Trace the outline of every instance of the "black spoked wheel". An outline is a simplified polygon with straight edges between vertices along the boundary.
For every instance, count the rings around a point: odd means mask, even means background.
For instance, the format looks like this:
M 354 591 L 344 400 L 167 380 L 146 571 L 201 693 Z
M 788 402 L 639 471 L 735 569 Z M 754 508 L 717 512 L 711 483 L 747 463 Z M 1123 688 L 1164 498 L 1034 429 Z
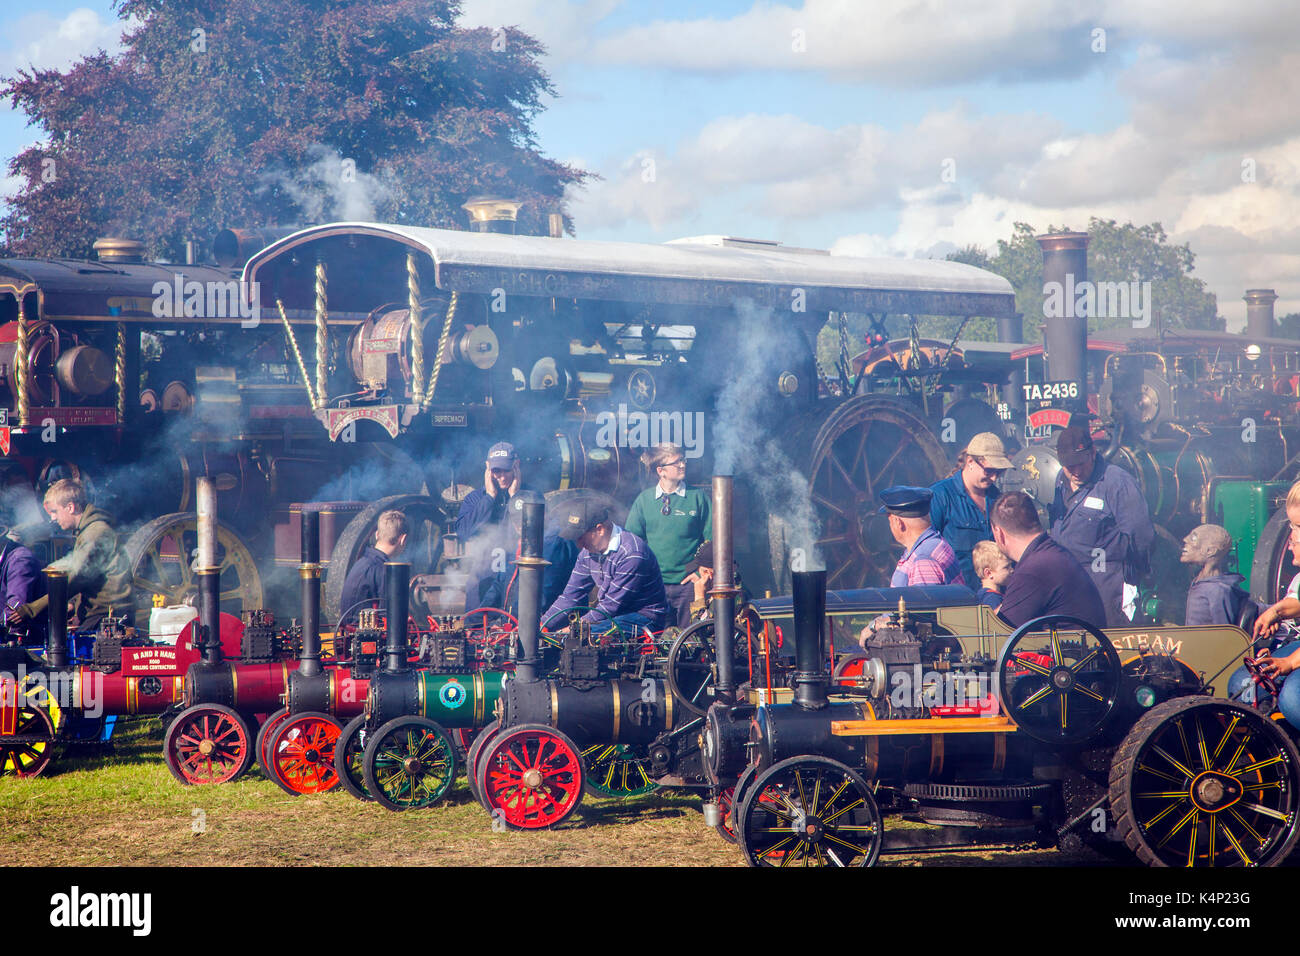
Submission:
M 801 756 L 781 761 L 759 776 L 746 794 L 737 819 L 737 834 L 748 863 L 753 866 L 871 866 L 877 861 L 882 844 L 883 826 L 876 802 L 868 784 L 856 771 L 837 761 L 825 757 Z
M 363 762 L 365 788 L 381 806 L 394 811 L 423 808 L 438 802 L 447 792 L 455 778 L 455 754 L 450 737 L 440 725 L 428 718 L 410 716 L 396 718 L 380 727 L 365 747 Z
M 290 715 L 287 707 L 283 707 L 268 716 L 259 727 L 255 737 L 254 753 L 257 764 L 263 775 L 269 779 L 273 779 L 273 774 L 269 766 L 269 757 L 265 750 L 267 741 Z
M 334 757 L 334 767 L 340 783 L 344 790 L 361 800 L 368 801 L 372 798 L 366 787 L 364 777 L 364 750 L 369 735 L 365 732 L 366 718 L 364 714 L 352 719 L 344 728 L 335 746 Z
M 666 665 L 668 687 L 683 707 L 697 716 L 705 716 L 716 695 L 716 652 L 714 642 L 714 623 L 712 619 L 705 619 L 690 626 L 680 633 L 670 648 Z
M 1005 713 L 1029 736 L 1046 743 L 1067 744 L 1079 743 L 1094 735 L 1114 710 L 1121 684 L 1121 664 L 1112 643 L 1099 630 L 1074 617 L 1048 616 L 1026 622 L 1010 635 L 1001 652 L 997 673 L 998 697 Z
M 486 807 L 477 785 L 478 774 L 481 755 L 485 747 L 500 731 L 499 721 L 494 720 L 482 728 L 475 737 L 467 751 L 466 762 L 466 774 L 471 793 L 478 802 Z
M 1242 705 L 1222 700 L 1197 697 L 1171 700 L 1153 708 L 1136 723 L 1115 755 L 1110 774 L 1110 800 L 1117 827 L 1129 849 L 1146 865 L 1192 867 L 1277 865 L 1287 857 L 1300 834 L 1300 753 L 1287 735 L 1273 721 Z

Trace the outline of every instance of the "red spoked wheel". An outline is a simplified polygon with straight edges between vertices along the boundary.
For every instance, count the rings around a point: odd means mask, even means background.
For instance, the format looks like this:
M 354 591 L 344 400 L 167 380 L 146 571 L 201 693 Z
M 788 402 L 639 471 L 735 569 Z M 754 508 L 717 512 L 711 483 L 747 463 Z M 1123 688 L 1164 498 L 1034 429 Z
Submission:
M 342 730 L 340 723 L 329 715 L 317 711 L 293 716 L 285 720 L 268 739 L 266 750 L 272 780 L 286 792 L 295 795 L 327 792 L 340 784 L 334 764 L 335 748 Z
M 718 795 L 717 802 L 720 814 L 720 821 L 714 828 L 725 841 L 734 845 L 739 842 L 734 827 L 734 799 L 737 788 L 733 786 L 724 788 Z
M 288 707 L 283 707 L 268 716 L 257 731 L 254 750 L 257 763 L 263 774 L 268 779 L 273 779 L 274 775 L 269 765 L 269 757 L 265 749 L 268 737 L 276 731 L 289 716 Z
M 579 750 L 571 739 L 561 731 L 539 724 L 524 724 L 504 730 L 482 750 L 477 782 L 482 801 L 492 814 L 494 822 L 499 820 L 511 829 L 529 830 L 550 828 L 566 820 L 581 802 L 585 784 L 583 765 Z
M 230 782 L 242 775 L 253 761 L 253 737 L 244 718 L 228 707 L 212 704 L 200 704 L 188 708 L 176 717 L 167 731 L 164 741 L 164 755 L 170 772 L 181 783 L 187 785 L 203 785 Z
M 491 808 L 485 804 L 477 785 L 480 758 L 486 745 L 500 733 L 500 721 L 494 720 L 482 728 L 474 738 L 467 752 L 465 765 L 468 785 L 474 798 L 490 812 Z
M 4 736 L 0 741 L 0 776 L 37 777 L 46 770 L 53 758 L 55 745 L 55 731 L 54 722 L 43 707 L 32 705 L 25 705 L 17 708 L 17 715 L 13 734 Z M 12 682 L 5 690 L 13 690 Z

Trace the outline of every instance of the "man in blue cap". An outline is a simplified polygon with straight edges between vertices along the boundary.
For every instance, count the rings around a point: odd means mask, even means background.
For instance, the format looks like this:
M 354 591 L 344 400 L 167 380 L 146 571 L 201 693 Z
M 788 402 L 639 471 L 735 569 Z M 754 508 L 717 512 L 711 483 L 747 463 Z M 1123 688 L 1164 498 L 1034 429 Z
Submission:
M 466 584 L 466 611 L 481 607 L 494 570 L 501 570 L 511 552 L 506 514 L 508 500 L 521 489 L 519 461 L 514 446 L 507 442 L 498 442 L 490 447 L 485 464 L 483 486 L 469 493 L 462 502 L 455 523 L 456 535 L 465 551 L 461 569 L 469 575 Z
M 881 491 L 880 498 L 884 503 L 878 513 L 888 513 L 890 530 L 894 538 L 905 550 L 891 578 L 890 587 L 953 584 L 968 586 L 953 549 L 932 526 L 930 515 L 932 492 L 928 487 L 894 486 Z

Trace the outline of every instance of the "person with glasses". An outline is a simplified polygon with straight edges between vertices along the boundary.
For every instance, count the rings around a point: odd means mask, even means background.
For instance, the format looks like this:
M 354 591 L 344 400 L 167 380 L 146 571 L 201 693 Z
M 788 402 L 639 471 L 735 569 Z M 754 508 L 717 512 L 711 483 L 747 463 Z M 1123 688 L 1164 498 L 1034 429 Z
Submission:
M 957 457 L 957 468 L 953 474 L 931 486 L 932 493 L 930 512 L 931 525 L 950 546 L 955 553 L 965 581 L 973 587 L 981 580 L 974 567 L 972 553 L 977 542 L 993 539 L 989 513 L 1000 492 L 996 483 L 1013 464 L 1006 455 L 1002 440 L 994 433 L 986 432 L 975 435 Z
M 1131 474 L 1096 454 L 1087 424 L 1072 423 L 1058 433 L 1056 456 L 1062 468 L 1056 479 L 1054 500 L 1048 510 L 1051 537 L 1073 554 L 1076 559 L 1092 575 L 1106 607 L 1107 627 L 1122 627 L 1131 624 L 1135 613 L 1136 584 L 1148 566 L 1148 557 L 1156 534 L 1145 499 Z
M 669 623 L 685 628 L 690 623 L 694 584 L 688 577 L 688 567 L 703 543 L 712 536 L 709 492 L 686 487 L 686 462 L 682 448 L 675 443 L 663 443 L 650 448 L 641 459 L 658 476 L 658 483 L 637 496 L 628 513 L 626 529 L 646 541 L 658 561 L 669 605 Z

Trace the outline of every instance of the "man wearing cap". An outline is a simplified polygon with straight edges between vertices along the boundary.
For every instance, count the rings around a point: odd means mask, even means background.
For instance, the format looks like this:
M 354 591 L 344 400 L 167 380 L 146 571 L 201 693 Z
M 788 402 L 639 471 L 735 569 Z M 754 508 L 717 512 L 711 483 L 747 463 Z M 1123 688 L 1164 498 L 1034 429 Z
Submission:
M 659 632 L 668 622 L 668 606 L 659 565 L 645 541 L 614 523 L 605 507 L 589 499 L 581 499 L 560 512 L 560 537 L 577 542 L 582 549 L 563 593 L 542 616 L 543 622 L 553 621 L 569 609 L 588 605 L 593 586 L 599 591 L 595 609 L 583 615 L 583 621 L 600 626 L 612 621 L 617 625 L 636 628 L 643 626 Z
M 884 503 L 878 513 L 888 513 L 889 526 L 895 541 L 905 549 L 891 578 L 890 587 L 952 584 L 967 585 L 953 549 L 931 525 L 932 492 L 928 487 L 894 486 L 882 491 L 880 497 Z
M 540 492 L 524 489 L 510 499 L 507 509 L 511 531 L 511 545 L 504 569 L 492 575 L 481 590 L 481 606 L 501 608 L 517 614 L 518 604 L 518 585 L 517 564 L 519 540 L 522 532 L 523 505 L 530 502 L 544 503 L 544 497 Z M 547 563 L 543 570 L 541 605 L 546 606 L 557 600 L 563 591 L 575 565 L 579 550 L 576 543 L 560 537 L 559 527 L 548 513 L 543 535 L 542 556 Z
M 1001 439 L 993 432 L 976 434 L 957 458 L 957 470 L 950 476 L 932 485 L 930 516 L 932 526 L 948 543 L 956 555 L 964 578 L 972 586 L 980 580 L 973 566 L 972 554 L 975 544 L 982 540 L 992 540 L 992 535 L 988 512 L 1000 492 L 995 483 L 1012 464 L 1007 456 Z
M 1154 540 L 1154 529 L 1144 497 L 1130 474 L 1096 454 L 1091 435 L 1085 425 L 1070 424 L 1058 434 L 1057 457 L 1062 467 L 1057 477 L 1055 496 L 1049 511 L 1051 537 L 1067 549 L 1093 577 L 1105 605 L 1108 628 L 1131 624 L 1131 613 L 1125 613 L 1126 588 L 1135 595 L 1133 586 L 1147 567 L 1148 554 Z
M 491 576 L 495 550 L 500 549 L 502 560 L 506 554 L 506 507 L 510 498 L 520 490 L 521 481 L 518 457 L 513 446 L 506 442 L 498 442 L 490 447 L 485 464 L 483 486 L 469 493 L 462 502 L 455 523 L 455 532 L 464 549 L 462 569 L 468 576 L 466 584 L 466 611 L 482 606 L 484 582 Z
M 1002 495 L 990 510 L 995 543 L 1016 565 L 1005 585 L 997 614 L 1013 628 L 1044 615 L 1061 615 L 1074 617 L 1099 628 L 1106 626 L 1106 610 L 1094 579 L 1069 552 L 1044 532 L 1036 506 L 1027 494 L 1018 491 Z

